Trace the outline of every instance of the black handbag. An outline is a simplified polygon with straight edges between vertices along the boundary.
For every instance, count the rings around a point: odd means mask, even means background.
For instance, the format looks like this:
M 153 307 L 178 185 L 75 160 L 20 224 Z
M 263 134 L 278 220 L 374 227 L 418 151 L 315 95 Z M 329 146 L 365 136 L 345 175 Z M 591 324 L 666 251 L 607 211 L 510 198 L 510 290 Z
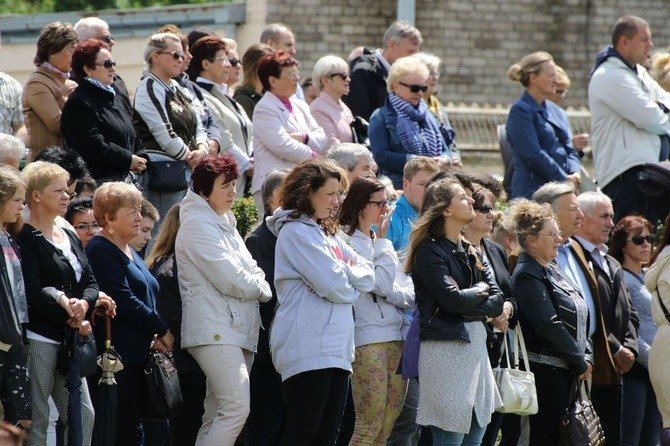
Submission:
M 178 377 L 177 371 L 172 353 L 165 354 L 151 350 L 144 371 L 145 375 L 145 394 L 143 399 L 142 416 L 143 419 L 165 419 L 170 418 L 181 413 L 183 402 L 183 398 Z
M 575 378 L 575 382 L 571 392 L 570 404 L 565 413 L 559 420 L 558 426 L 559 430 L 559 445 L 564 446 L 601 446 L 605 445 L 605 436 L 599 418 L 588 397 L 585 398 L 584 393 L 588 393 L 587 384 Z
M 179 160 L 158 160 L 149 162 L 147 170 L 148 178 L 148 189 L 152 191 L 161 192 L 165 193 L 182 191 L 188 187 L 186 178 L 187 162 Z
M 370 143 L 368 135 L 368 130 L 369 124 L 366 120 L 359 116 L 356 116 L 350 124 L 352 130 L 353 138 L 353 142 L 359 144 L 364 145 L 369 148 L 370 147 Z
M 57 357 L 57 369 L 61 374 L 65 376 L 69 368 L 72 361 L 76 361 L 79 366 L 79 373 L 81 377 L 96 375 L 97 369 L 97 348 L 94 336 L 91 334 L 85 337 L 80 335 L 77 329 L 68 327 Z

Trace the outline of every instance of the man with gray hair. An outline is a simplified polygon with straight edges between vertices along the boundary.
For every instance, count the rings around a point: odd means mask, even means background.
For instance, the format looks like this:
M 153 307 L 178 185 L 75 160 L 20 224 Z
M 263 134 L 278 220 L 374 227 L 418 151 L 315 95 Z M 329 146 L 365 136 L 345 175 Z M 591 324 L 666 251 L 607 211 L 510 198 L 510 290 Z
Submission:
M 609 445 L 620 445 L 622 414 L 622 375 L 630 370 L 634 364 L 638 355 L 637 328 L 639 324 L 637 314 L 633 308 L 630 294 L 624 278 L 622 265 L 607 253 L 607 242 L 614 225 L 614 211 L 611 199 L 602 192 L 585 192 L 578 197 L 578 203 L 584 215 L 583 224 L 574 236 L 575 244 L 580 246 L 588 263 L 591 267 L 597 283 L 597 308 L 600 323 L 597 328 L 593 348 L 595 361 L 592 378 L 591 400 L 599 417 Z M 600 339 L 606 340 L 606 344 L 597 344 Z
M 372 112 L 383 105 L 388 95 L 386 80 L 392 64 L 399 58 L 411 55 L 418 52 L 423 39 L 419 30 L 413 26 L 403 21 L 396 21 L 386 30 L 383 40 L 383 47 L 372 54 L 366 54 L 354 60 L 351 70 L 350 90 L 348 95 L 342 98 L 351 110 L 354 116 L 359 116 L 366 120 L 370 119 Z
M 17 137 L 4 133 L 0 133 L 0 164 L 7 165 L 19 169 L 21 160 L 28 154 L 24 143 Z
M 115 40 L 109 29 L 109 25 L 103 20 L 98 17 L 86 17 L 81 19 L 74 25 L 74 29 L 78 37 L 80 42 L 90 39 L 102 41 L 108 44 L 110 53 L 115 44 Z M 132 117 L 133 114 L 133 108 L 130 100 L 128 91 L 124 81 L 117 72 L 115 72 L 112 86 L 117 94 L 119 94 L 122 100 L 122 103 Z M 72 76 L 70 78 L 78 82 L 81 81 Z
M 374 178 L 375 176 L 372 170 L 372 164 L 373 162 L 371 152 L 363 145 L 352 143 L 339 143 L 329 149 L 326 158 L 334 160 L 339 166 L 347 170 L 349 185 L 357 178 Z
M 275 51 L 282 50 L 288 53 L 291 57 L 296 58 L 297 50 L 294 33 L 289 27 L 281 23 L 271 23 L 264 27 L 261 33 L 260 42 L 271 46 Z M 306 101 L 302 87 L 298 84 L 295 95 L 299 99 Z

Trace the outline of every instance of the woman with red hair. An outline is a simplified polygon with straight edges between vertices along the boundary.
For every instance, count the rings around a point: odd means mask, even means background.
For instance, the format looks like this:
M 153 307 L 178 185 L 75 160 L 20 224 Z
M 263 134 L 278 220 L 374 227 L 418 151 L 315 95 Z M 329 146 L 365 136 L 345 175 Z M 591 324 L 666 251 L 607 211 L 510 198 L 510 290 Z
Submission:
M 236 228 L 236 221 L 231 210 L 236 193 L 237 165 L 229 155 L 208 155 L 193 169 L 192 184 L 180 206 L 180 224 L 175 245 L 180 293 L 182 298 L 182 310 L 181 347 L 192 355 L 207 377 L 203 422 L 196 443 L 200 446 L 233 446 L 244 425 L 250 409 L 249 375 L 257 345 L 261 321 L 258 302 L 268 302 L 272 296 L 270 286 L 265 280 L 265 275 L 250 254 Z

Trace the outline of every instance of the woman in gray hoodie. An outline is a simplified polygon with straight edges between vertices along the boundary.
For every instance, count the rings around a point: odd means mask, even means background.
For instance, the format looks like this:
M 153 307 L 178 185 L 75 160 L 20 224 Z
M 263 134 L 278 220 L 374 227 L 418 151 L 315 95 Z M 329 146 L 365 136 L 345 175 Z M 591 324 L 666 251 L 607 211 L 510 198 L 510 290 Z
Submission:
M 286 425 L 281 445 L 334 444 L 341 419 L 354 357 L 354 333 L 353 304 L 360 295 L 372 291 L 374 284 L 373 264 L 360 256 L 336 234 L 339 224 L 331 217 L 340 206 L 342 170 L 331 161 L 320 159 L 311 159 L 298 164 L 289 174 L 282 187 L 281 206 L 266 221 L 270 230 L 278 236 L 275 253 L 275 283 L 278 303 L 270 334 L 270 348 L 275 367 L 281 376 L 286 409 Z

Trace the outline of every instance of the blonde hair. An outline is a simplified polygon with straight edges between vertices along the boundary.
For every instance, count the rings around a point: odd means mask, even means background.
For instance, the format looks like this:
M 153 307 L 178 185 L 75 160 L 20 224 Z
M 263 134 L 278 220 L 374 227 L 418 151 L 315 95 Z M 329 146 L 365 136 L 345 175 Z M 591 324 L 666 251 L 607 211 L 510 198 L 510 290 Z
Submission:
M 35 161 L 28 164 L 21 173 L 21 177 L 26 186 L 26 200 L 29 207 L 34 204 L 32 196 L 33 192 L 37 191 L 41 192 L 55 179 L 63 179 L 68 183 L 70 176 L 67 171 L 60 166 L 56 164 L 43 161 Z
M 413 55 L 415 57 L 425 64 L 429 71 L 429 73 L 439 73 L 440 69 L 441 62 L 442 62 L 440 58 L 433 54 L 424 52 L 420 52 Z
M 403 178 L 411 181 L 416 174 L 420 172 L 425 171 L 435 174 L 440 171 L 440 167 L 432 158 L 424 156 L 416 156 L 407 161 L 403 169 Z
M 99 225 L 104 228 L 110 223 L 110 217 L 115 217 L 117 212 L 124 207 L 128 207 L 141 206 L 143 198 L 141 192 L 133 185 L 123 182 L 108 182 L 101 185 L 95 192 L 93 198 L 93 206 L 94 218 Z
M 152 54 L 165 51 L 168 46 L 169 41 L 173 41 L 183 47 L 182 42 L 178 35 L 171 33 L 164 32 L 162 33 L 157 33 L 152 35 L 147 42 L 143 50 L 143 59 L 148 67 L 151 68 L 151 58 Z
M 545 222 L 549 220 L 557 220 L 552 208 L 549 203 L 539 204 L 533 201 L 525 199 L 517 199 L 514 203 L 510 210 L 509 217 L 514 223 L 514 230 L 519 244 L 524 250 L 527 249 L 527 241 L 529 236 L 537 237 Z
M 565 91 L 571 87 L 571 81 L 564 69 L 560 66 L 556 65 L 555 68 L 556 72 L 555 83 L 557 87 L 562 87 Z
M 530 75 L 540 73 L 545 62 L 553 61 L 553 56 L 547 52 L 539 51 L 527 55 L 519 62 L 511 65 L 507 72 L 508 76 L 512 81 L 521 83 L 521 86 L 528 87 L 530 79 Z
M 429 71 L 427 66 L 418 58 L 413 55 L 411 56 L 401 57 L 392 64 L 389 73 L 387 81 L 387 88 L 388 92 L 392 92 L 392 84 L 408 74 L 419 74 L 426 80 L 429 76 Z
M 450 204 L 455 195 L 454 186 L 462 186 L 458 180 L 452 177 L 447 177 L 429 184 L 425 191 L 423 203 L 420 216 L 415 225 L 410 235 L 410 242 L 405 267 L 406 272 L 410 273 L 412 269 L 415 252 L 419 245 L 425 240 L 429 238 L 436 238 L 444 236 L 444 211 Z
M 670 91 L 670 53 L 664 52 L 662 53 L 656 53 L 652 55 L 652 60 L 650 73 L 660 86 L 667 91 Z
M 175 204 L 166 213 L 159 232 L 156 238 L 153 246 L 145 261 L 148 268 L 153 269 L 158 262 L 174 254 L 175 250 L 175 243 L 177 234 L 180 227 L 180 204 Z

